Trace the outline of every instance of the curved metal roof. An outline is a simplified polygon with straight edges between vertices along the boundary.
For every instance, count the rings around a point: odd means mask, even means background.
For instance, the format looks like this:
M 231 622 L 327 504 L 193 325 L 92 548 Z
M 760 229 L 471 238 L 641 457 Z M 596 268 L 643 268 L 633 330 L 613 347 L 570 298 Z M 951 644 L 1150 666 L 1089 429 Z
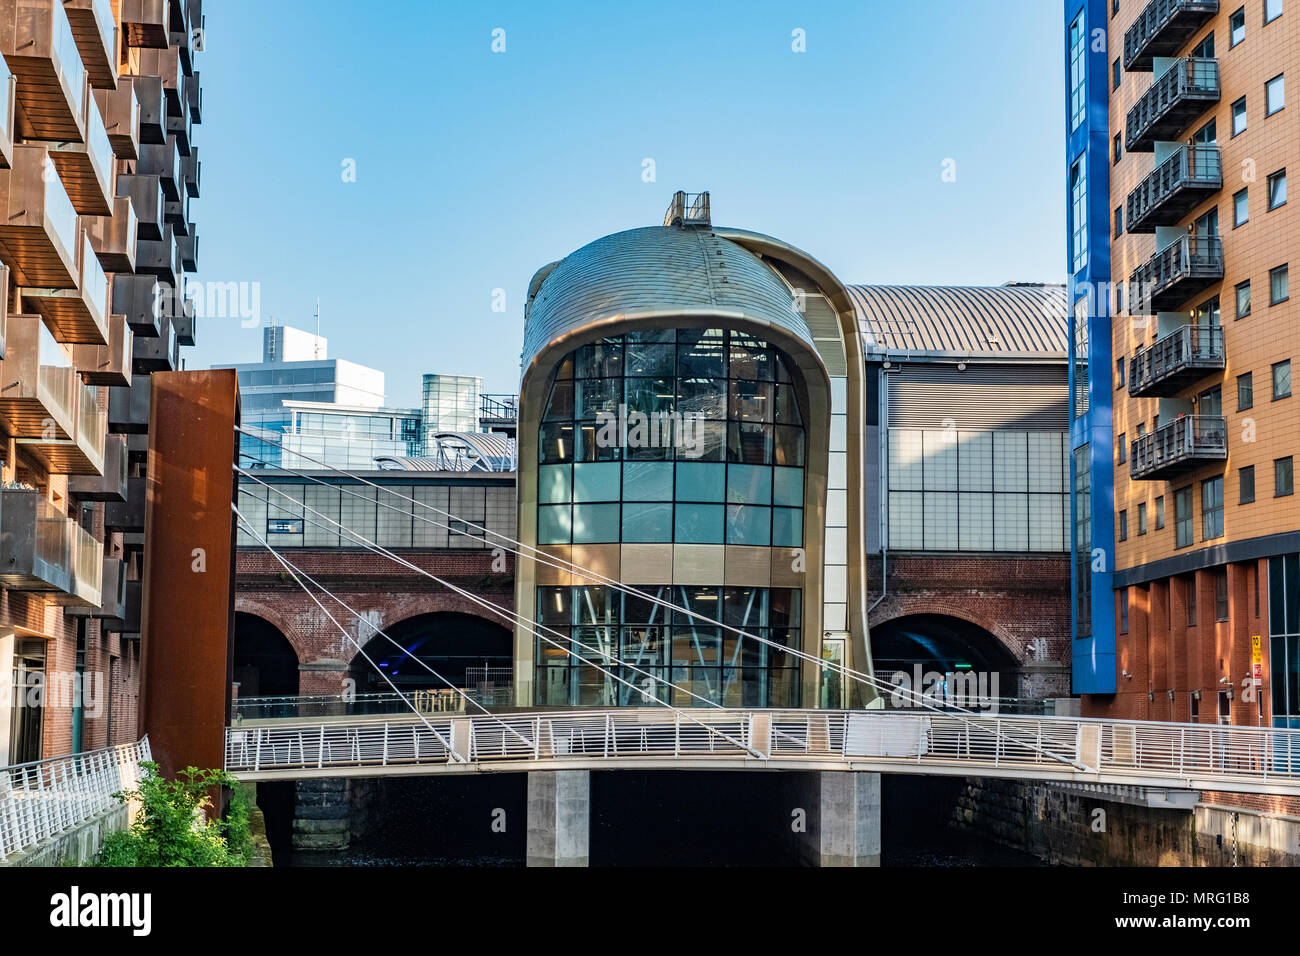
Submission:
M 984 359 L 1064 358 L 1068 352 L 1065 289 L 1058 285 L 1011 284 L 994 287 L 849 285 L 865 353 Z
M 522 359 L 525 370 L 547 345 L 578 330 L 608 319 L 677 313 L 683 315 L 731 314 L 775 326 L 812 345 L 812 337 L 788 287 L 775 272 L 750 251 L 708 229 L 655 226 L 638 228 L 609 235 L 585 245 L 555 265 L 537 284 L 526 311 Z
M 440 472 L 453 471 L 473 471 L 506 472 L 516 470 L 516 443 L 514 438 L 500 433 L 478 433 L 440 432 L 431 436 L 437 454 L 426 457 L 378 456 L 374 459 L 381 467 L 393 470 Z

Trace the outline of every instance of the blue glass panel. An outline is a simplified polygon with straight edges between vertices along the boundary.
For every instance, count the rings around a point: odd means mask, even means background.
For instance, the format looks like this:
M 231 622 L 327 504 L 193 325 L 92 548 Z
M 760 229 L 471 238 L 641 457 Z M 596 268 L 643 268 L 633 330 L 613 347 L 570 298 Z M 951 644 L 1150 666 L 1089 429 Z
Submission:
M 570 530 L 571 526 L 570 505 L 561 506 L 546 506 L 538 508 L 538 543 L 543 544 L 566 544 L 570 542 Z
M 538 500 L 541 505 L 566 503 L 571 500 L 572 487 L 571 482 L 571 465 L 544 465 L 539 467 L 538 474 Z
M 802 507 L 803 503 L 803 470 L 798 468 L 775 467 L 773 481 L 773 503 L 780 506 Z
M 672 520 L 673 508 L 670 502 L 651 502 L 649 503 L 628 503 L 623 506 L 623 526 L 622 541 L 632 543 L 672 543 Z
M 573 497 L 575 502 L 618 501 L 620 496 L 620 479 L 621 465 L 617 462 L 609 463 L 579 463 L 574 465 L 573 486 Z
M 723 501 L 725 488 L 725 470 L 722 464 L 679 462 L 676 466 L 676 487 L 675 498 L 679 501 Z
M 772 545 L 778 547 L 802 547 L 802 513 L 801 509 L 775 508 L 773 512 L 772 527 Z
M 728 505 L 726 518 L 727 544 L 769 546 L 771 539 L 771 508 L 748 505 Z
M 675 509 L 675 541 L 679 543 L 694 543 L 723 544 L 724 509 L 722 505 L 678 504 Z M 721 490 L 721 481 L 718 488 L 720 496 Z
M 619 541 L 619 504 L 578 504 L 573 506 L 573 543 L 613 543 Z
M 623 466 L 623 501 L 671 501 L 673 496 L 673 464 L 669 462 L 641 461 L 627 461 Z
M 727 476 L 727 501 L 733 503 L 767 505 L 771 503 L 772 491 L 772 469 L 764 466 L 733 464 L 728 467 Z

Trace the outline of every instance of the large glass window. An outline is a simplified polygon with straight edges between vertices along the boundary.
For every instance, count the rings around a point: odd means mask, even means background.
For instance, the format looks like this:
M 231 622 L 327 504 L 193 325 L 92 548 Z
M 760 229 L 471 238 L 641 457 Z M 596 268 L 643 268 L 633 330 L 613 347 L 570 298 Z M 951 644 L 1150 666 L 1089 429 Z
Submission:
M 539 434 L 538 502 L 540 543 L 659 542 L 801 546 L 805 435 L 797 391 L 783 355 L 766 343 L 742 332 L 697 329 L 640 331 L 579 347 L 558 369 Z
M 1273 726 L 1300 729 L 1300 555 L 1290 554 L 1270 558 L 1268 573 L 1269 612 L 1268 616 L 1271 648 L 1270 677 Z
M 1079 127 L 1086 115 L 1086 70 L 1087 40 L 1083 13 L 1070 24 L 1069 32 L 1071 131 Z
M 633 587 L 657 600 L 669 602 L 701 616 L 670 610 L 650 599 L 599 586 L 539 588 L 537 604 L 541 636 L 537 637 L 536 700 L 542 706 L 676 706 L 793 707 L 799 704 L 799 659 L 781 648 L 797 649 L 800 643 L 801 593 L 798 589 L 666 585 Z M 708 622 L 719 621 L 752 636 L 746 638 Z
M 1088 260 L 1087 229 L 1087 191 L 1085 158 L 1081 157 L 1072 165 L 1070 173 L 1072 248 L 1072 262 L 1071 271 L 1076 273 L 1086 265 Z

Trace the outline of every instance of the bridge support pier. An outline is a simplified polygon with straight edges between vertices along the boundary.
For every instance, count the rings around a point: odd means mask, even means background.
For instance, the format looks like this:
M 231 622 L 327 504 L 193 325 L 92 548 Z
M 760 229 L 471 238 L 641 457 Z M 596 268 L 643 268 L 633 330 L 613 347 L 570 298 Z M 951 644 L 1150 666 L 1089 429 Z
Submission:
M 802 855 L 805 863 L 822 867 L 880 867 L 881 841 L 881 775 L 877 773 L 827 771 L 810 773 L 807 796 L 808 827 Z
M 584 867 L 588 866 L 590 822 L 590 772 L 585 770 L 533 771 L 527 774 L 527 824 L 526 858 L 528 867 Z

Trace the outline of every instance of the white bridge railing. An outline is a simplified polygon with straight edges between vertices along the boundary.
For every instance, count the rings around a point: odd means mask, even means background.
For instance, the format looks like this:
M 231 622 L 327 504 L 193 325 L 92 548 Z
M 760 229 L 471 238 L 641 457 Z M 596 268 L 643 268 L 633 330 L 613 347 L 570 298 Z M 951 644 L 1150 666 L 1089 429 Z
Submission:
M 568 762 L 592 766 L 605 762 L 668 761 L 738 763 L 760 767 L 765 762 L 835 764 L 896 764 L 898 772 L 951 768 L 1021 770 L 1024 777 L 1130 783 L 1139 778 L 1157 784 L 1222 783 L 1225 789 L 1300 792 L 1300 731 L 1169 723 L 1104 721 L 1054 717 L 996 717 L 868 711 L 695 711 L 689 717 L 665 709 L 626 709 L 430 718 L 427 724 L 415 718 L 376 722 L 292 723 L 228 731 L 226 769 L 239 775 L 292 777 L 294 771 L 383 767 L 406 767 L 490 769 L 493 763 Z
M 147 737 L 137 743 L 106 748 L 75 755 L 0 768 L 0 861 L 49 837 L 120 805 L 114 794 L 136 788 L 142 774 L 139 764 L 152 759 Z

